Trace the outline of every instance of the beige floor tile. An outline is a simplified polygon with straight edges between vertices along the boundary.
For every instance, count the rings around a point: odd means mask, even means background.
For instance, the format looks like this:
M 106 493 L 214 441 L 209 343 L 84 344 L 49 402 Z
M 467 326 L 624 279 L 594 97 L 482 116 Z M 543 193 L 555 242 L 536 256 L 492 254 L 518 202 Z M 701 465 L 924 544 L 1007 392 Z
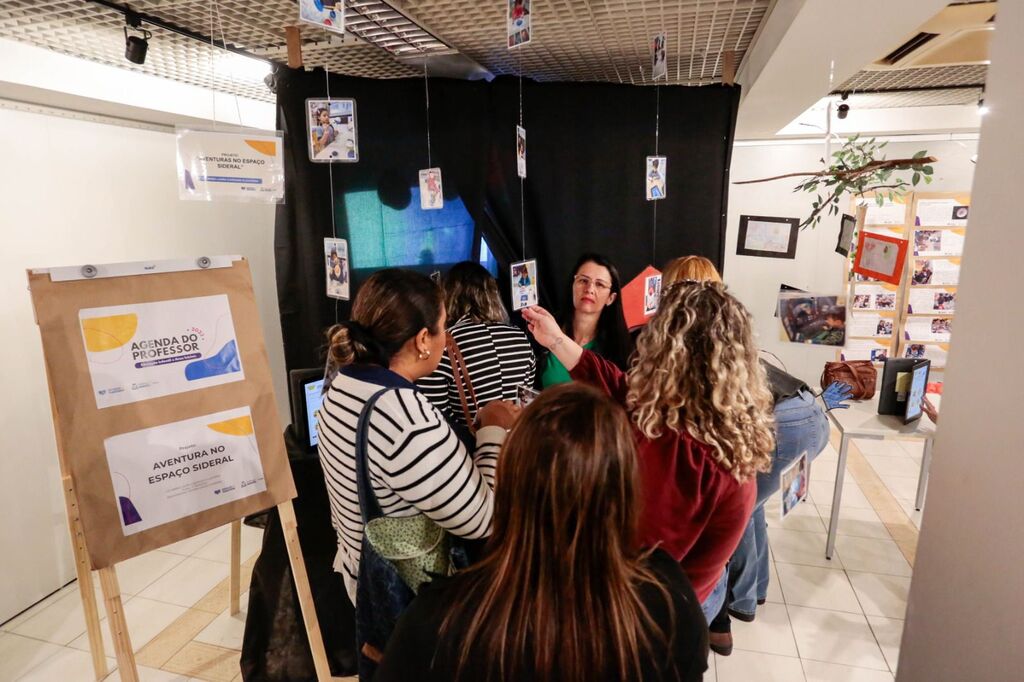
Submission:
M 84 635 L 86 628 L 81 598 L 77 588 L 63 592 L 62 598 L 52 602 L 48 602 L 47 606 L 31 617 L 9 630 L 16 634 L 41 640 L 64 646 L 79 636 Z M 101 600 L 97 605 L 102 614 L 103 605 Z
M 220 582 L 228 577 L 229 569 L 228 563 L 215 562 L 191 557 L 183 559 L 175 557 L 181 559 L 177 565 L 144 590 L 138 595 L 146 598 L 187 607 L 192 607 Z
M 864 615 L 796 606 L 789 606 L 791 622 L 801 658 L 881 670 L 889 669 L 881 650 Z
M 901 446 L 899 441 L 887 440 L 853 439 L 853 445 L 857 447 L 865 456 L 885 456 L 902 457 L 908 454 Z
M 841 507 L 871 508 L 871 505 L 851 475 L 846 478 L 843 485 Z M 834 482 L 811 480 L 809 487 L 811 499 L 817 505 L 831 506 L 834 495 Z
M 842 561 L 837 555 L 831 560 L 825 558 L 826 533 L 803 532 L 778 528 L 769 528 L 769 541 L 776 564 L 790 563 L 831 568 L 842 568 Z
M 132 597 L 125 603 L 124 608 L 129 634 L 133 649 L 137 651 L 141 649 L 187 611 L 185 607 L 159 602 L 141 597 Z M 101 621 L 105 652 L 110 657 L 115 655 L 105 616 Z M 89 650 L 88 636 L 84 633 L 67 646 L 82 650 Z
M 786 607 L 782 604 L 767 603 L 758 607 L 755 620 L 749 624 L 735 619 L 731 621 L 735 648 L 747 651 L 796 657 L 798 654 Z
M 866 615 L 901 619 L 905 617 L 907 601 L 911 578 L 907 577 L 858 572 L 847 570 L 848 576 L 855 592 Z
M 140 682 L 188 682 L 189 678 L 188 676 L 158 669 L 150 667 L 137 665 L 138 676 Z M 106 682 L 121 682 L 121 677 L 120 671 L 116 670 L 103 681 Z
M 220 535 L 229 532 L 229 526 L 218 527 L 162 548 L 161 551 L 167 552 L 184 556 L 191 556 L 193 555 Z
M 769 528 L 781 528 L 809 532 L 821 532 L 825 530 L 815 506 L 808 500 L 795 506 L 784 520 L 780 518 L 778 506 L 770 513 L 766 510 L 766 521 Z
M 770 559 L 769 563 L 770 579 L 767 591 L 766 598 L 766 603 L 784 603 L 784 597 L 781 588 L 776 566 L 774 560 Z
M 915 500 L 918 486 L 918 476 L 916 471 L 913 475 L 905 476 L 887 475 L 881 477 L 884 484 L 897 499 L 911 500 Z
M 920 468 L 920 463 L 909 456 L 899 457 L 877 456 L 866 455 L 865 456 L 877 474 L 884 479 L 888 476 L 913 477 L 919 476 Z
M 242 599 L 243 609 L 235 615 L 230 615 L 226 609 L 196 637 L 196 641 L 226 648 L 241 650 L 246 618 L 246 612 L 245 608 L 246 600 Z
M 782 656 L 739 650 L 735 650 L 729 657 L 716 657 L 717 682 L 749 682 L 754 679 L 760 682 L 791 682 L 804 679 L 800 658 Z
M 911 567 L 901 550 L 893 540 L 847 536 L 838 536 L 836 543 L 837 553 L 842 559 L 845 568 L 849 570 L 903 576 L 910 576 L 912 571 Z
M 843 505 L 840 509 L 839 521 L 837 535 L 846 535 L 887 539 L 892 539 L 889 531 L 878 515 L 873 509 L 853 508 Z M 831 506 L 818 506 L 818 511 L 826 530 L 831 518 Z
M 0 680 L 15 680 L 63 650 L 60 646 L 10 633 L 0 633 Z
M 19 682 L 54 682 L 60 680 L 74 681 L 81 680 L 85 681 L 95 679 L 95 674 L 90 653 L 63 647 L 59 652 L 50 657 L 21 677 L 17 678 Z M 113 670 L 117 664 L 115 658 L 107 658 L 108 670 Z
M 208 560 L 226 563 L 230 562 L 230 532 L 228 531 L 217 536 L 194 553 L 195 557 Z M 242 523 L 241 530 L 241 556 L 243 561 L 258 553 L 262 545 L 263 530 L 249 527 Z
M 64 598 L 70 592 L 77 592 L 77 580 L 45 597 L 34 604 L 30 605 L 20 613 L 11 618 L 0 626 L 0 632 L 7 631 L 12 631 L 26 621 L 35 616 L 51 605 Z
M 862 613 L 861 606 L 845 572 L 840 569 L 822 568 L 783 563 L 777 566 L 782 590 L 787 604 L 857 613 Z
M 240 652 L 197 642 L 190 642 L 162 666 L 163 670 L 187 675 L 211 682 L 231 682 L 240 672 L 239 664 Z
M 904 624 L 904 620 L 887 618 L 876 616 L 869 616 L 868 620 L 880 646 L 891 671 L 895 674 L 898 662 L 900 645 Z
M 116 569 L 119 584 L 122 594 L 133 595 L 138 594 L 178 565 L 185 559 L 181 556 L 158 550 L 134 557 L 124 562 L 117 564 Z
M 807 682 L 893 682 L 893 676 L 890 672 L 832 664 L 815 661 L 803 660 L 802 662 Z
M 211 622 L 215 619 L 216 615 L 211 613 L 194 609 L 190 609 L 183 614 L 135 655 L 139 664 L 157 668 L 161 667 L 174 655 L 190 642 Z

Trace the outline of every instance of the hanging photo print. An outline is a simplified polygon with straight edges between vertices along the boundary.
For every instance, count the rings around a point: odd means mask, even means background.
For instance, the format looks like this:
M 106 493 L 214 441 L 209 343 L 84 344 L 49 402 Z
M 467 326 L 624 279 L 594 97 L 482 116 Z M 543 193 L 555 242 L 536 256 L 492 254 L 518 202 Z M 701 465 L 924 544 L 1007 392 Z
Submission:
M 647 317 L 654 315 L 657 311 L 660 299 L 662 276 L 661 274 L 656 274 L 645 277 L 644 292 L 644 316 Z
M 652 45 L 652 80 L 656 80 L 660 78 L 667 78 L 667 62 L 666 49 L 667 35 L 664 33 L 660 33 L 653 38 Z
M 538 305 L 537 269 L 536 260 L 532 259 L 511 264 L 512 311 Z
M 645 177 L 646 195 L 646 200 L 659 200 L 665 198 L 666 194 L 667 162 L 667 157 L 663 156 L 648 156 L 646 159 L 646 173 Z
M 526 163 L 526 143 L 525 139 L 526 135 L 525 130 L 522 126 L 516 126 L 516 147 L 517 173 L 520 178 L 527 178 Z
M 785 334 L 784 339 L 791 342 L 821 345 L 841 346 L 845 343 L 846 309 L 845 304 L 836 296 L 824 296 L 812 294 L 780 292 L 778 300 L 779 315 Z
M 331 31 L 344 34 L 345 17 L 344 0 L 299 0 L 299 21 L 316 25 Z
M 324 238 L 324 250 L 326 274 L 326 295 L 330 298 L 344 300 L 350 300 L 350 288 L 349 265 L 347 249 L 347 241 L 343 239 Z
M 810 471 L 810 464 L 807 451 L 803 453 L 780 473 L 781 519 L 785 518 L 796 506 L 806 498 L 809 491 Z
M 800 220 L 794 218 L 741 215 L 737 245 L 737 255 L 776 258 L 795 259 Z
M 847 214 L 843 214 L 841 220 L 841 225 L 835 251 L 845 257 L 849 257 L 850 252 L 853 245 L 853 238 L 856 225 L 856 218 Z
M 901 279 L 909 242 L 907 240 L 875 233 L 861 232 L 859 236 L 853 271 L 870 278 L 898 285 Z
M 443 208 L 443 195 L 441 169 L 437 168 L 424 169 L 419 171 L 419 181 L 420 203 L 421 209 L 426 210 L 433 210 Z
M 284 202 L 284 171 L 282 133 L 244 133 L 208 131 L 177 128 L 176 142 L 179 198 L 183 200 L 206 201 L 228 200 L 233 201 L 279 203 Z
M 510 49 L 529 43 L 532 38 L 532 0 L 507 0 L 507 25 L 508 47 Z
M 307 136 L 309 143 L 309 159 L 314 162 L 355 162 L 359 160 L 355 105 L 355 99 L 307 99 L 306 103 L 307 119 Z

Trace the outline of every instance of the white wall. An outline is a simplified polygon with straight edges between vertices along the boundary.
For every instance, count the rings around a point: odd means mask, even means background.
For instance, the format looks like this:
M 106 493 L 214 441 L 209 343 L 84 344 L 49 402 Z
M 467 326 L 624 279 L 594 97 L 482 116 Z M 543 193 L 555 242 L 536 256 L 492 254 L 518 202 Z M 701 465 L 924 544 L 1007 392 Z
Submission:
M 1024 323 L 1020 303 L 1024 233 L 1021 227 L 1021 186 L 1019 169 L 1024 150 L 1020 127 L 1024 96 L 1020 79 L 1024 69 L 1024 2 L 1000 3 L 985 100 L 991 109 L 981 128 L 980 152 L 957 303 L 957 329 L 949 358 L 937 438 L 898 667 L 899 682 L 938 682 L 968 680 L 1021 680 L 1024 673 L 1024 535 L 1024 420 L 1020 417 L 1024 400 L 1024 373 L 1020 360 Z
M 236 253 L 249 258 L 282 420 L 288 423 L 287 392 L 276 290 L 273 251 L 274 206 L 265 205 L 181 202 L 177 196 L 174 134 L 0 109 L 0 146 L 4 151 L 0 170 L 0 308 L 0 372 L 5 390 L 0 393 L 0 571 L 0 623 L 74 577 L 38 329 L 34 322 L 25 274 L 26 268 Z
M 730 289 L 748 308 L 754 316 L 760 347 L 778 355 L 790 372 L 816 388 L 825 361 L 836 359 L 835 348 L 788 343 L 780 339 L 781 327 L 774 315 L 779 285 L 783 283 L 817 293 L 836 294 L 842 291 L 843 257 L 835 252 L 839 223 L 838 217 L 824 218 L 818 227 L 804 229 L 799 236 L 796 258 L 792 260 L 736 256 L 740 215 L 758 215 L 788 217 L 802 219 L 810 213 L 813 197 L 806 192 L 792 193 L 798 179 L 789 179 L 750 185 L 730 184 L 724 278 Z M 825 154 L 824 143 L 806 144 L 764 144 L 757 146 L 741 143 L 734 146 L 730 176 L 733 182 L 774 176 L 786 173 L 815 170 L 821 167 L 819 159 Z M 935 179 L 927 191 L 961 191 L 970 189 L 974 165 L 969 159 L 976 153 L 976 141 L 932 141 L 892 142 L 885 149 L 889 158 L 899 158 L 925 148 L 940 161 L 935 164 Z M 846 199 L 841 206 L 848 211 Z

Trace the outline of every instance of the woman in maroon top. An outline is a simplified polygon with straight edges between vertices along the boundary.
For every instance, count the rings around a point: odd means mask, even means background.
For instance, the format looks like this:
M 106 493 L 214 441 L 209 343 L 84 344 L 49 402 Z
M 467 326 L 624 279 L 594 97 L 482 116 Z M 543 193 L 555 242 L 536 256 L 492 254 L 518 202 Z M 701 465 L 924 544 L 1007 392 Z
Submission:
M 646 546 L 659 545 L 682 564 L 710 621 L 717 613 L 725 596 L 724 569 L 748 523 L 756 496 L 756 472 L 769 470 L 774 443 L 771 394 L 753 340 L 749 312 L 718 282 L 681 282 L 663 290 L 658 311 L 640 334 L 628 374 L 573 342 L 546 310 L 536 307 L 522 311 L 536 340 L 557 356 L 575 379 L 596 385 L 627 407 L 638 441 L 643 484 L 641 539 Z

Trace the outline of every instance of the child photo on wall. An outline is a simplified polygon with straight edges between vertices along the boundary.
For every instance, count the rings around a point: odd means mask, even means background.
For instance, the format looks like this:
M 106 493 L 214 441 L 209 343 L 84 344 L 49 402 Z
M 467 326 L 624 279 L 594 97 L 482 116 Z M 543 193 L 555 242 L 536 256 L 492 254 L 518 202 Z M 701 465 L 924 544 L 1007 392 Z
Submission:
M 306 101 L 307 107 L 307 129 L 309 145 L 309 159 L 314 162 L 357 162 L 359 157 L 356 124 L 355 101 L 351 99 L 310 99 Z

